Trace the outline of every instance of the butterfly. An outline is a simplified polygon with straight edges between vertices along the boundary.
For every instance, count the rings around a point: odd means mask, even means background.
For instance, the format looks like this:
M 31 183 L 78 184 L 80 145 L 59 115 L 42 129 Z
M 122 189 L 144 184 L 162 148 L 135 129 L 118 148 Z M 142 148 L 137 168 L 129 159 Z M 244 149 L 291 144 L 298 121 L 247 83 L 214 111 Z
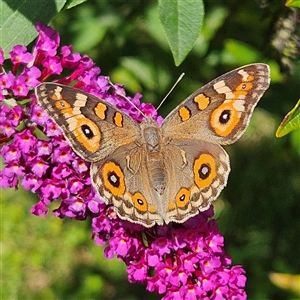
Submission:
M 244 66 L 227 73 L 215 79 L 194 92 L 169 113 L 160 127 L 153 118 L 148 116 L 139 124 L 119 109 L 103 100 L 75 88 L 55 83 L 43 83 L 36 87 L 35 91 L 38 102 L 60 128 L 73 150 L 86 161 L 91 162 L 90 171 L 92 182 L 100 197 L 108 204 L 113 204 L 115 212 L 122 219 L 148 227 L 176 222 L 181 223 L 202 211 L 207 210 L 226 185 L 230 170 L 229 157 L 221 145 L 231 144 L 241 137 L 247 127 L 254 108 L 270 84 L 270 73 L 268 65 L 259 63 Z

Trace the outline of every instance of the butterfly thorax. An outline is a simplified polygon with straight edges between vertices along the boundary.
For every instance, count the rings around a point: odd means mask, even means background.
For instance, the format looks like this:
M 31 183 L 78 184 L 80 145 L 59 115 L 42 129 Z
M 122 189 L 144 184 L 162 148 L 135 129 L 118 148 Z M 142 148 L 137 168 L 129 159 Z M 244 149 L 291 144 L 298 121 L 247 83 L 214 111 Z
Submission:
M 141 128 L 144 141 L 147 148 L 147 151 L 151 152 L 155 152 L 160 151 L 162 138 L 161 131 L 156 122 L 151 118 L 146 118 L 144 122 L 141 124 Z
M 155 120 L 151 118 L 146 118 L 144 122 L 141 125 L 144 146 L 147 154 L 145 164 L 146 162 L 149 178 L 152 183 L 155 190 L 161 195 L 162 195 L 165 189 L 166 185 L 166 175 L 162 145 L 163 145 L 162 138 L 161 130 Z

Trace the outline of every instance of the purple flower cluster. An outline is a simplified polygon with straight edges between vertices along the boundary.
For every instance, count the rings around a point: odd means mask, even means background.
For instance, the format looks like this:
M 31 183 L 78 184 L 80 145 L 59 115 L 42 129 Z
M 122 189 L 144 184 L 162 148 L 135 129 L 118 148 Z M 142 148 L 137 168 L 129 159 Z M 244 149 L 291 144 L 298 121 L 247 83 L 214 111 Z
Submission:
M 220 233 L 215 219 L 210 218 L 214 215 L 212 206 L 208 211 L 201 213 L 182 224 L 159 226 L 149 229 L 144 229 L 139 225 L 135 225 L 125 221 L 112 224 L 111 220 L 117 218 L 112 209 L 107 212 L 102 211 L 98 217 L 93 218 L 93 233 L 95 242 L 100 245 L 107 245 L 104 252 L 107 258 L 111 258 L 116 254 L 118 258 L 124 261 L 128 267 L 128 278 L 130 282 L 139 282 L 147 285 L 147 290 L 165 295 L 162 299 L 166 300 L 185 299 L 189 300 L 206 299 L 246 299 L 246 294 L 243 288 L 246 282 L 243 268 L 239 266 L 230 267 L 231 261 L 230 257 L 224 253 L 224 238 Z
M 55 216 L 82 219 L 99 213 L 99 206 L 101 202 L 91 184 L 89 173 L 89 164 L 77 156 L 71 149 L 57 126 L 36 102 L 33 88 L 46 80 L 67 84 L 75 82 L 74 86 L 109 101 L 133 117 L 136 121 L 142 121 L 142 116 L 128 101 L 124 100 L 125 92 L 121 85 L 110 85 L 108 77 L 99 75 L 100 70 L 89 57 L 72 52 L 72 46 L 62 46 L 58 55 L 60 40 L 59 35 L 49 27 L 37 23 L 38 38 L 34 47 L 30 53 L 25 46 L 19 45 L 14 46 L 10 53 L 11 70 L 6 73 L 3 66 L 4 60 L 2 48 L 0 54 L 0 102 L 0 140 L 4 145 L 0 151 L 6 166 L 0 172 L 0 186 L 4 188 L 11 187 L 17 187 L 20 178 L 23 187 L 39 195 L 40 201 L 32 207 L 31 212 L 37 215 L 46 215 L 48 211 L 47 206 L 54 200 L 60 198 L 61 202 L 59 207 L 54 212 Z M 156 112 L 152 105 L 139 103 L 142 96 L 138 94 L 130 100 L 142 110 L 146 110 L 148 114 L 156 116 Z M 58 77 L 64 71 L 68 71 L 68 76 Z M 43 133 L 49 138 L 40 138 L 41 134 L 37 134 L 38 131 Z M 23 101 L 27 98 L 31 101 Z
M 244 288 L 246 280 L 243 268 L 239 266 L 231 266 L 231 260 L 224 252 L 223 238 L 219 232 L 216 220 L 212 219 L 213 208 L 192 218 L 183 224 L 174 224 L 146 229 L 141 226 L 119 219 L 111 206 L 107 206 L 99 198 L 91 183 L 89 172 L 89 164 L 75 154 L 69 146 L 58 127 L 37 104 L 33 90 L 39 83 L 47 80 L 67 84 L 72 82 L 74 86 L 108 101 L 121 109 L 139 123 L 142 119 L 140 113 L 124 98 L 125 92 L 122 86 L 110 84 L 108 77 L 99 75 L 100 70 L 89 57 L 72 52 L 72 46 L 60 46 L 60 36 L 51 28 L 37 23 L 38 38 L 31 52 L 23 45 L 14 46 L 10 53 L 10 60 L 5 62 L 5 70 L 3 52 L 0 47 L 0 143 L 1 147 L 0 154 L 3 158 L 4 167 L 0 172 L 0 188 L 16 188 L 20 181 L 24 188 L 38 194 L 40 200 L 30 209 L 33 214 L 46 216 L 48 212 L 48 205 L 56 200 L 59 205 L 52 213 L 61 218 L 68 217 L 82 220 L 88 217 L 92 218 L 92 229 L 95 242 L 100 245 L 106 245 L 105 256 L 110 259 L 116 255 L 127 264 L 129 282 L 138 282 L 146 284 L 148 290 L 165 295 L 163 299 L 246 299 Z M 158 122 L 162 121 L 151 104 L 140 103 L 141 95 L 137 94 L 130 100 L 147 115 L 152 115 Z

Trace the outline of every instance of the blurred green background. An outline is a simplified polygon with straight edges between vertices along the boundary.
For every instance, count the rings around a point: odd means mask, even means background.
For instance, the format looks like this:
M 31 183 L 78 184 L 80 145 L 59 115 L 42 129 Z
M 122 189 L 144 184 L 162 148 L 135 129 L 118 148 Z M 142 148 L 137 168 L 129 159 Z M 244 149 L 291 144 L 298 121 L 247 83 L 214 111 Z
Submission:
M 90 1 L 58 14 L 50 24 L 61 34 L 61 45 L 74 44 L 74 51 L 89 55 L 102 70 L 102 75 L 109 75 L 114 83 L 124 83 L 129 95 L 139 92 L 143 94 L 143 101 L 158 104 L 182 72 L 186 74 L 161 109 L 160 114 L 164 116 L 191 93 L 209 81 L 231 69 L 253 62 L 267 62 L 271 67 L 271 86 L 256 109 L 247 132 L 236 144 L 226 147 L 230 155 L 232 168 L 228 185 L 215 205 L 216 216 L 219 220 L 220 229 L 225 238 L 226 252 L 233 258 L 233 264 L 241 264 L 247 272 L 247 288 L 248 299 L 300 299 L 299 295 L 289 289 L 281 289 L 270 281 L 269 273 L 300 274 L 300 130 L 280 139 L 275 138 L 275 131 L 283 117 L 296 104 L 300 94 L 300 61 L 288 45 L 293 48 L 292 29 L 284 27 L 284 20 L 290 20 L 291 11 L 284 7 L 283 1 L 206 1 L 204 24 L 195 46 L 181 66 L 175 67 L 166 39 L 158 21 L 157 1 Z M 103 248 L 95 245 L 91 239 L 90 221 L 61 220 L 50 215 L 46 219 L 35 217 L 29 213 L 30 206 L 37 201 L 36 196 L 21 190 L 1 190 L 1 223 L 2 255 L 2 299 L 120 299 L 129 300 L 160 299 L 158 295 L 147 293 L 142 285 L 128 283 L 124 264 L 116 259 L 108 260 L 103 258 Z M 57 207 L 59 203 L 52 203 L 52 209 Z M 282 30 L 287 30 L 290 35 L 282 34 Z M 275 43 L 279 38 L 281 45 Z

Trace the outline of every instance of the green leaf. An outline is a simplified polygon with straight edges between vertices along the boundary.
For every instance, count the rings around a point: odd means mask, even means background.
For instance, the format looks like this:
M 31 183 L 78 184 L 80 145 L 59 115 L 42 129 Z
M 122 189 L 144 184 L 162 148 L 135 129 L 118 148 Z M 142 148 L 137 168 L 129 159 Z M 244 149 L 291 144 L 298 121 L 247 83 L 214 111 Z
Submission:
M 281 123 L 278 128 L 276 132 L 276 137 L 281 137 L 287 134 L 292 131 L 300 128 L 300 98 L 299 100 L 293 109 L 286 115 Z
M 145 21 L 146 21 L 146 26 L 148 34 L 156 41 L 161 48 L 167 51 L 168 51 L 169 47 L 168 43 L 166 39 L 165 33 L 161 25 L 159 18 L 158 6 L 157 5 L 153 5 L 148 9 L 147 13 Z
M 115 82 L 121 82 L 125 85 L 127 90 L 129 90 L 133 93 L 138 92 L 142 92 L 147 102 L 152 102 L 158 99 L 149 97 L 144 93 L 144 89 L 146 86 L 146 90 L 154 92 L 163 92 L 162 88 L 170 85 L 172 78 L 168 72 L 161 66 L 153 63 L 152 58 L 146 58 L 145 56 L 143 60 L 138 59 L 134 57 L 124 57 L 120 60 L 120 64 L 114 71 L 111 75 L 112 80 Z
M 203 22 L 204 8 L 202 0 L 159 0 L 159 15 L 160 21 L 164 30 L 173 55 L 176 66 L 180 65 L 192 48 L 199 34 Z
M 287 0 L 285 4 L 287 7 L 296 7 L 300 8 L 300 0 Z
M 221 53 L 220 57 L 224 63 L 229 64 L 243 65 L 252 62 L 259 61 L 260 59 L 260 54 L 259 50 L 244 42 L 238 40 L 230 39 L 226 39 L 224 48 Z
M 9 57 L 9 52 L 13 46 L 18 44 L 27 45 L 37 36 L 37 32 L 35 28 L 36 22 L 39 21 L 47 25 L 50 21 L 62 8 L 67 0 L 52 0 L 54 1 L 44 0 L 37 1 L 35 0 L 7 0 L 1 2 L 0 19 L 0 28 L 1 46 L 3 49 L 5 58 Z
M 65 7 L 67 9 L 69 9 L 83 3 L 87 1 L 88 0 L 68 0 Z

